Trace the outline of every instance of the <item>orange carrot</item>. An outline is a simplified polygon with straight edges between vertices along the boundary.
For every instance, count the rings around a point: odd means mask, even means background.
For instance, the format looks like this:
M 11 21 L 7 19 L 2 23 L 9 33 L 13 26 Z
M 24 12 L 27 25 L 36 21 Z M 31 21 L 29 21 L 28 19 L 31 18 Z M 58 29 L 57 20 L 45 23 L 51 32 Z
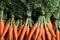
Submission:
M 10 26 L 10 24 L 6 24 L 4 31 L 1 37 L 4 37 L 8 30 Z
M 50 20 L 48 20 L 48 24 L 52 27 L 49 28 L 53 29 L 53 26 Z
M 26 36 L 26 40 L 28 39 L 29 31 L 30 33 L 30 28 L 28 27 L 27 26 Z
M 5 40 L 3 36 L 0 40 Z
M 56 40 L 59 40 L 59 30 L 57 28 L 56 33 Z
M 59 38 L 60 38 L 60 30 L 59 30 Z M 59 39 L 60 40 L 60 39 Z
M 9 28 L 9 32 L 7 33 L 9 33 L 8 38 L 9 40 L 13 40 L 13 35 L 12 37 L 13 33 L 13 29 L 11 25 Z
M 13 29 L 14 35 L 15 40 L 17 40 L 17 27 L 14 23 Z
M 24 26 L 21 34 L 19 38 L 19 40 L 23 40 L 27 29 L 27 26 Z
M 54 37 L 56 37 L 56 36 L 53 29 L 50 27 L 53 27 L 51 23 L 50 25 L 49 22 L 47 25 L 49 30 Z
M 42 37 L 42 30 L 43 26 L 41 24 L 39 32 L 39 36 L 38 36 L 37 40 L 40 39 L 41 35 Z
M 31 40 L 31 36 L 32 37 L 34 33 L 37 28 L 38 25 L 36 24 L 35 23 L 31 30 L 28 37 L 28 40 Z
M 0 36 L 1 36 L 4 30 L 4 21 L 1 21 L 0 24 Z
M 38 40 L 37 39 L 39 33 L 39 29 L 41 28 L 37 27 L 36 34 L 35 32 L 34 40 Z
M 52 34 L 51 36 L 52 40 L 56 40 L 56 39 Z
M 39 39 L 36 40 L 42 40 L 41 36 Z
M 46 25 L 45 30 L 48 40 L 51 40 L 51 33 L 49 31 L 48 27 Z
M 19 29 L 17 34 L 18 38 L 21 33 L 23 28 L 23 26 L 22 24 L 19 28 Z
M 45 40 L 45 30 L 43 26 L 42 31 L 42 39 Z

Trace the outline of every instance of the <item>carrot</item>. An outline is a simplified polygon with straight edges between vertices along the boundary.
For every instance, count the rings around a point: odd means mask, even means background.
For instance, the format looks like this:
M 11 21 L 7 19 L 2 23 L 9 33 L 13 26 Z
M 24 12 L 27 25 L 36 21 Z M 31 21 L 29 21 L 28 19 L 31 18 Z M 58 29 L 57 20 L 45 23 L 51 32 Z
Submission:
M 48 24 L 49 24 L 51 29 L 53 29 L 53 26 L 50 20 L 48 20 Z
M 18 40 L 23 40 L 27 29 L 27 26 L 24 26 L 21 34 L 19 38 L 21 39 Z
M 23 26 L 22 24 L 19 28 L 19 29 L 17 34 L 18 38 L 21 33 L 23 28 Z
M 5 39 L 8 40 L 8 37 Z
M 56 39 L 52 34 L 51 36 L 52 40 L 56 40 Z
M 49 22 L 47 25 L 49 30 L 54 37 L 56 37 L 56 36 L 53 29 L 50 27 L 53 27 L 51 23 L 50 25 Z
M 6 24 L 4 31 L 1 37 L 4 37 L 8 30 L 10 26 L 10 24 Z
M 42 40 L 41 36 L 39 39 L 36 40 Z
M 0 36 L 1 36 L 4 30 L 4 21 L 1 21 L 0 24 Z
M 45 30 L 43 26 L 42 31 L 42 39 L 45 40 Z
M 42 30 L 43 26 L 41 24 L 39 32 L 39 36 L 38 36 L 37 40 L 40 39 L 41 35 L 42 37 Z
M 37 39 L 39 33 L 39 29 L 41 28 L 37 27 L 36 34 L 35 32 L 34 40 L 38 40 Z
M 59 38 L 60 38 L 60 30 L 59 30 Z M 59 39 L 60 40 L 60 39 Z
M 28 27 L 27 26 L 26 36 L 26 40 L 28 39 L 29 31 L 30 33 L 30 28 Z
M 13 29 L 14 35 L 15 40 L 19 39 L 17 37 L 17 27 L 14 23 Z
M 9 28 L 9 30 L 8 34 L 9 32 L 8 37 L 9 40 L 13 40 L 13 35 L 12 37 L 13 33 L 13 29 L 11 25 Z
M 48 40 L 51 40 L 51 33 L 49 31 L 48 27 L 46 25 L 45 30 Z
M 59 40 L 59 30 L 57 28 L 56 33 L 56 40 Z
M 32 27 L 28 37 L 28 40 L 30 40 L 34 33 L 37 28 L 38 25 L 36 24 L 35 23 L 33 27 Z
M 0 40 L 5 40 L 3 36 Z

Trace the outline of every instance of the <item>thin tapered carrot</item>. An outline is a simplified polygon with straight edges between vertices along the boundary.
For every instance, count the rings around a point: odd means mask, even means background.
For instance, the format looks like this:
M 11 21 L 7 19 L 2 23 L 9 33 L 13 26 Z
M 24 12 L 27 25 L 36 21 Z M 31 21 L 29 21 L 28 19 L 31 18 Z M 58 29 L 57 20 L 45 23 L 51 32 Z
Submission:
M 23 26 L 22 24 L 19 28 L 19 29 L 17 34 L 18 38 L 21 33 L 23 28 Z
M 59 30 L 59 38 L 60 38 L 60 30 Z M 60 40 L 60 39 L 59 39 Z
M 14 23 L 13 28 L 14 36 L 15 40 L 17 40 L 18 39 L 17 34 L 17 27 Z
M 11 25 L 9 28 L 8 34 L 9 32 L 8 37 L 9 40 L 13 40 L 13 35 L 12 37 L 13 33 L 13 27 Z
M 40 28 L 39 33 L 37 40 L 38 38 L 39 40 L 42 35 L 42 30 L 43 26 L 41 24 Z
M 45 30 L 48 40 L 51 40 L 51 33 L 49 31 L 48 27 L 46 25 Z
M 0 40 L 5 40 L 3 36 Z
M 56 33 L 56 40 L 59 40 L 59 30 L 57 28 Z
M 51 36 L 52 40 L 56 40 L 56 39 L 52 34 Z
M 30 33 L 30 28 L 28 27 L 27 26 L 26 35 L 26 40 L 28 39 L 29 31 Z
M 5 39 L 8 40 L 8 37 Z
M 53 27 L 51 23 L 50 25 L 49 22 L 47 25 L 49 30 L 54 37 L 56 37 L 56 36 L 53 29 L 50 27 Z
M 42 40 L 41 36 L 39 39 L 36 40 Z
M 30 40 L 34 33 L 37 28 L 38 25 L 36 24 L 33 25 L 35 26 L 32 26 L 31 30 L 28 37 L 28 40 Z
M 21 34 L 19 38 L 19 40 L 23 40 L 26 33 L 27 27 L 28 26 L 24 26 Z
M 0 36 L 1 36 L 4 30 L 4 21 L 1 21 L 0 24 Z
M 45 35 L 45 30 L 43 26 L 42 31 L 42 39 L 45 40 L 46 40 Z
M 35 34 L 34 39 L 34 40 L 38 40 L 37 39 L 39 32 L 40 28 L 38 26 Z
M 6 24 L 4 31 L 1 37 L 4 37 L 8 30 L 10 26 L 10 24 Z

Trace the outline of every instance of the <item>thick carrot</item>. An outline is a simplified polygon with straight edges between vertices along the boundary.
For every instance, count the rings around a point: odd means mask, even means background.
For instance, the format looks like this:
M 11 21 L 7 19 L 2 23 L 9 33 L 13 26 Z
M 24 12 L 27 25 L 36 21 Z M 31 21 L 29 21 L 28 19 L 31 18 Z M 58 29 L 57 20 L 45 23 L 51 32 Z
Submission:
M 41 24 L 40 28 L 39 33 L 37 40 L 41 38 L 40 37 L 42 36 L 42 30 L 43 26 Z
M 4 31 L 1 37 L 4 37 L 8 30 L 10 26 L 10 24 L 6 24 Z
M 56 40 L 59 40 L 59 30 L 57 28 L 56 33 Z
M 4 30 L 4 21 L 1 21 L 0 24 L 0 36 L 1 36 Z
M 34 40 L 38 40 L 37 39 L 39 32 L 40 28 L 38 26 L 35 34 L 34 39 Z
M 53 27 L 51 23 L 50 25 L 49 22 L 47 25 L 49 30 L 54 37 L 56 37 L 56 36 L 53 29 L 50 27 Z
M 42 31 L 42 39 L 45 40 L 46 40 L 45 37 L 45 30 L 43 26 Z
M 23 28 L 23 26 L 22 24 L 19 28 L 19 29 L 17 34 L 18 38 L 21 33 Z
M 24 26 L 21 34 L 19 38 L 19 40 L 23 40 L 26 33 L 27 27 L 28 26 Z
M 33 25 L 35 26 L 32 26 L 31 30 L 28 37 L 28 40 L 31 40 L 31 36 L 32 37 L 34 33 L 37 28 L 38 25 L 36 24 Z
M 49 31 L 48 27 L 46 25 L 45 30 L 48 40 L 51 40 L 51 33 Z
M 13 40 L 13 35 L 12 37 L 13 33 L 13 27 L 11 25 L 9 28 L 8 34 L 9 32 L 8 37 L 9 40 Z
M 17 34 L 17 27 L 14 23 L 13 28 L 14 36 L 15 40 L 17 40 L 18 39 Z

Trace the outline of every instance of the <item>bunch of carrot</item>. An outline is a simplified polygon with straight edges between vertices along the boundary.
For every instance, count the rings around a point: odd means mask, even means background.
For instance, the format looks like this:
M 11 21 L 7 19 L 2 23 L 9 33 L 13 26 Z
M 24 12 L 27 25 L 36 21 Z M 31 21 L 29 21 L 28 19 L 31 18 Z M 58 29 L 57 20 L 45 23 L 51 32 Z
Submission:
M 43 15 L 40 15 L 38 18 L 37 22 L 33 25 L 33 23 L 32 18 L 28 16 L 28 15 L 27 13 L 27 18 L 25 20 L 21 20 L 25 22 L 22 22 L 19 26 L 19 28 L 17 24 L 16 26 L 16 23 L 14 19 L 14 17 L 12 17 L 12 18 L 8 20 L 6 24 L 5 23 L 2 19 L 1 17 L 0 26 L 0 40 L 60 40 L 60 36 L 59 23 L 56 25 L 55 26 L 55 28 L 54 26 L 51 21 L 50 18 L 46 19 L 47 18 Z M 54 28 L 56 29 L 54 31 Z M 55 23 L 57 22 L 56 20 Z M 3 14 L 2 13 L 2 15 L 3 15 Z M 19 21 L 18 20 L 18 22 L 19 22 Z

